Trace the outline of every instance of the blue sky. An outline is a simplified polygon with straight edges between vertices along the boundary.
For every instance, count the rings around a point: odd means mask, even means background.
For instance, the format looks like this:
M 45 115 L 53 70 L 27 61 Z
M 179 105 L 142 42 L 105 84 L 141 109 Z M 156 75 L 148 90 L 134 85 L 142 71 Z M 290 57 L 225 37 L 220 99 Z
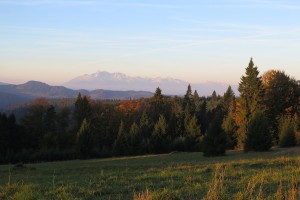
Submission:
M 37 80 L 52 84 L 60 84 L 80 75 L 93 73 L 97 71 L 121 72 L 132 76 L 153 77 L 174 77 L 193 83 L 199 83 L 208 81 L 238 84 L 251 56 L 262 73 L 269 69 L 279 69 L 296 78 L 300 78 L 300 1 L 262 0 L 214 0 L 210 1 L 188 0 L 75 0 L 0 0 L 0 82 L 20 83 L 30 80 Z

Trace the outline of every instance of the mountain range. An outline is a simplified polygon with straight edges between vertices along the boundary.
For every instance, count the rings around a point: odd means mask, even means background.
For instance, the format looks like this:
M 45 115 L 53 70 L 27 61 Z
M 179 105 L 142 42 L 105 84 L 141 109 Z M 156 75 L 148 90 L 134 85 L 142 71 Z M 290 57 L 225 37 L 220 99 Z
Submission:
M 189 83 L 178 79 L 170 78 L 150 78 L 134 77 L 119 73 L 111 73 L 104 71 L 99 71 L 89 75 L 87 74 L 73 79 L 63 84 L 63 86 L 52 86 L 42 82 L 34 81 L 30 81 L 26 83 L 17 85 L 4 83 L 0 82 L 0 111 L 15 104 L 26 102 L 38 97 L 43 97 L 52 99 L 55 98 L 76 98 L 79 92 L 84 95 L 88 95 L 95 99 L 118 99 L 122 100 L 127 99 L 133 99 L 152 96 L 154 91 L 158 87 L 162 88 L 162 93 L 166 95 L 177 95 L 181 96 L 185 94 Z M 210 96 L 214 90 L 221 95 L 226 91 L 228 84 L 209 82 L 205 83 L 195 84 L 191 85 L 193 90 L 197 90 L 200 96 Z M 233 91 L 237 94 L 237 85 L 232 86 Z
M 104 71 L 99 71 L 92 74 L 86 74 L 75 78 L 63 84 L 66 87 L 74 89 L 80 89 L 93 90 L 99 88 L 109 90 L 125 90 L 146 91 L 150 91 L 154 92 L 157 87 L 161 87 L 163 94 L 170 95 L 184 95 L 187 89 L 189 83 L 185 81 L 177 79 L 171 78 L 160 78 L 162 77 L 152 78 L 134 77 L 121 73 L 111 73 Z M 211 95 L 214 90 L 219 94 L 223 94 L 229 86 L 229 84 L 210 82 L 203 83 L 191 84 L 193 90 L 197 90 L 198 94 L 201 96 L 207 96 Z M 233 84 L 232 88 L 237 95 L 237 86 Z
M 0 111 L 8 107 L 18 103 L 22 103 L 33 100 L 38 97 L 52 98 L 76 98 L 79 92 L 84 95 L 88 95 L 93 99 L 118 99 L 122 100 L 127 99 L 134 99 L 144 97 L 149 97 L 153 95 L 153 93 L 144 91 L 135 91 L 131 90 L 127 91 L 116 91 L 99 89 L 90 91 L 81 89 L 82 90 L 74 90 L 67 88 L 63 86 L 51 86 L 45 83 L 36 81 L 30 81 L 23 84 L 16 85 L 10 84 L 4 84 L 0 85 Z

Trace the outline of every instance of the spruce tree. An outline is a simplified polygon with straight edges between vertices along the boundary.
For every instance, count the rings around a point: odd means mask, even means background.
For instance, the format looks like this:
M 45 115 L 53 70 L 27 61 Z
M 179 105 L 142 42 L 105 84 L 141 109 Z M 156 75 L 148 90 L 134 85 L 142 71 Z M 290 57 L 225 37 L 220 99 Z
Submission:
M 119 127 L 119 129 L 118 134 L 116 139 L 113 145 L 113 151 L 114 155 L 127 155 L 129 152 L 129 143 L 127 133 L 126 135 L 124 124 L 122 120 Z
M 269 127 L 269 123 L 267 118 L 264 112 L 256 112 L 256 113 L 252 115 L 250 120 L 249 121 L 248 127 L 245 139 L 244 151 L 246 152 L 251 151 L 266 151 L 270 149 L 272 145 L 272 136 Z
M 168 149 L 167 136 L 167 126 L 166 121 L 163 115 L 160 115 L 159 119 L 155 125 L 154 128 L 151 139 L 151 148 L 152 152 L 156 153 L 160 153 L 164 152 Z
M 201 149 L 201 148 L 203 140 L 203 136 L 201 133 L 200 127 L 198 124 L 198 122 L 196 116 L 194 115 L 195 116 L 191 117 L 187 124 L 186 130 L 187 134 L 186 133 L 185 139 L 186 143 L 185 144 L 185 150 L 192 151 L 198 150 L 199 152 Z
M 236 98 L 235 100 L 235 95 L 231 87 L 232 86 L 229 86 L 223 96 L 223 104 L 224 110 L 225 110 L 227 114 L 231 111 L 234 112 L 234 110 L 230 110 L 230 109 L 234 109 L 235 108 Z
M 82 97 L 81 94 L 82 93 L 79 93 L 75 103 L 75 107 L 74 112 L 75 119 L 77 123 L 77 127 L 79 128 L 82 123 L 83 119 L 86 118 L 88 120 L 92 119 L 91 118 L 92 112 L 92 108 L 90 103 L 87 97 L 86 96 Z
M 200 100 L 200 97 L 196 89 L 194 92 L 193 98 L 194 96 L 194 101 L 197 102 Z
M 91 154 L 93 147 L 93 142 L 92 133 L 90 125 L 90 122 L 85 118 L 84 118 L 81 125 L 78 133 L 77 134 L 77 138 L 79 150 L 79 152 L 82 158 L 88 158 L 92 155 Z
M 222 124 L 222 127 L 226 135 L 226 148 L 229 149 L 234 149 L 236 147 L 237 143 L 237 128 L 238 128 L 233 117 L 233 114 L 231 113 L 229 113 L 225 118 Z
M 193 97 L 191 86 L 189 83 L 185 96 L 184 94 L 184 101 L 186 104 L 190 103 L 190 102 Z
M 206 134 L 204 138 L 204 142 L 203 153 L 204 156 L 221 156 L 225 155 L 226 149 L 226 136 L 221 126 L 222 122 L 222 117 L 220 113 L 217 113 L 215 117 L 212 121 L 209 126 Z
M 135 122 L 131 125 L 130 130 L 130 141 L 129 139 L 130 153 L 133 154 L 140 154 L 141 150 L 140 151 L 141 138 L 140 129 L 138 125 Z
M 247 68 L 246 69 L 246 75 L 241 77 L 241 82 L 239 83 L 239 87 L 238 89 L 240 93 L 240 97 L 239 101 L 240 105 L 239 115 L 240 121 L 238 133 L 238 145 L 239 147 L 243 147 L 245 142 L 246 134 L 247 136 L 248 126 L 251 118 L 259 111 L 259 112 L 263 112 L 265 109 L 263 98 L 264 92 L 263 94 L 262 82 L 258 69 L 254 65 L 252 58 L 251 59 Z
M 149 152 L 149 146 L 151 135 L 151 130 L 149 118 L 146 112 L 147 111 L 144 111 L 140 119 L 139 125 L 141 137 L 141 151 L 145 153 L 148 152 Z

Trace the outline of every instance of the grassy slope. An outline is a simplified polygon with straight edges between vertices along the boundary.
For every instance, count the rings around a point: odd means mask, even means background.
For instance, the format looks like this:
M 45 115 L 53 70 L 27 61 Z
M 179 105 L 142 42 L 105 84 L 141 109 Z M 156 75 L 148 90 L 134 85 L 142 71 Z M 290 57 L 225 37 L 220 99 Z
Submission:
M 236 151 L 228 152 L 225 157 L 204 158 L 201 153 L 179 153 L 133 157 L 90 160 L 79 160 L 47 163 L 27 164 L 22 167 L 16 167 L 12 165 L 0 165 L 0 199 L 84 199 L 130 199 L 142 197 L 149 191 L 148 196 L 154 199 L 200 199 L 204 198 L 211 199 L 275 199 L 284 196 L 294 197 L 300 183 L 300 154 L 299 148 L 275 149 L 269 152 L 257 153 L 244 153 Z

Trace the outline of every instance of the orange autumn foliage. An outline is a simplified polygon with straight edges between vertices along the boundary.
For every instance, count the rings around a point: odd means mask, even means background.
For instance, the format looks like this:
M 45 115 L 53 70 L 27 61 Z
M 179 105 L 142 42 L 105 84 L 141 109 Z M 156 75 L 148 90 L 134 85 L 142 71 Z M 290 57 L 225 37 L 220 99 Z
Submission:
M 122 101 L 122 103 L 116 108 L 119 110 L 123 112 L 132 112 L 140 109 L 140 101 L 138 100 L 124 100 L 126 101 Z

